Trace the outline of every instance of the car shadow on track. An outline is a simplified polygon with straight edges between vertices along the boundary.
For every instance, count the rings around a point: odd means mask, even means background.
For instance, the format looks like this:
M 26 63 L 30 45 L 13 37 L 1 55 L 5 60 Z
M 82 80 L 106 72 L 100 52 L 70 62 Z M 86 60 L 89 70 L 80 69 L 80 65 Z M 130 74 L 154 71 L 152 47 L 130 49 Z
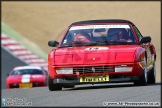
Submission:
M 80 87 L 70 88 L 65 90 L 105 89 L 103 88 L 140 87 L 140 86 L 134 86 L 134 84 L 133 83 L 127 83 L 127 84 L 125 83 L 123 84 L 122 83 L 119 84 L 119 83 L 114 85 L 114 84 L 109 84 L 109 85 L 89 85 L 89 86 L 83 86 L 81 87 L 79 86 Z M 161 85 L 161 82 L 158 82 L 154 84 L 149 84 L 147 86 L 157 86 L 157 85 Z M 141 86 L 141 87 L 143 87 Z
M 161 82 L 157 82 L 154 84 L 149 84 L 146 86 L 155 86 L 160 85 L 161 87 Z

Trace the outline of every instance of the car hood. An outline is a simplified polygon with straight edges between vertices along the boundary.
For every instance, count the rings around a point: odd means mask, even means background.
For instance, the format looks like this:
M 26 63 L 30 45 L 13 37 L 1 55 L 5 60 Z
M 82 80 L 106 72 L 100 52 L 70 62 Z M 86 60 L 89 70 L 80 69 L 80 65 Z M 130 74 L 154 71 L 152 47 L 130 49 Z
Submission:
M 137 49 L 138 45 L 118 45 L 114 46 L 92 46 L 76 47 L 72 47 L 60 48 L 56 49 L 55 54 L 55 65 L 72 65 L 93 64 L 105 63 L 126 62 L 133 62 L 134 58 L 134 54 L 136 49 Z
M 8 83 L 23 83 L 24 82 L 25 83 L 31 82 L 35 82 L 39 81 L 37 82 L 42 81 L 45 79 L 45 75 L 34 75 L 26 74 L 24 75 L 18 75 L 8 76 L 6 80 L 7 80 Z

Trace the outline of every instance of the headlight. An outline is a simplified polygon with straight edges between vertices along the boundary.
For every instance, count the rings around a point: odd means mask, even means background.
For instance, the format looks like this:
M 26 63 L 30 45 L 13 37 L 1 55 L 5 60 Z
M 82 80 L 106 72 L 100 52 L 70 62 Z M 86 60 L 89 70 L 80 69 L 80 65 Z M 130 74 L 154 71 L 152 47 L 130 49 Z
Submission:
M 124 66 L 115 66 L 115 72 L 125 72 L 132 71 L 132 66 L 122 65 Z
M 59 74 L 73 74 L 73 68 L 56 68 L 56 73 Z

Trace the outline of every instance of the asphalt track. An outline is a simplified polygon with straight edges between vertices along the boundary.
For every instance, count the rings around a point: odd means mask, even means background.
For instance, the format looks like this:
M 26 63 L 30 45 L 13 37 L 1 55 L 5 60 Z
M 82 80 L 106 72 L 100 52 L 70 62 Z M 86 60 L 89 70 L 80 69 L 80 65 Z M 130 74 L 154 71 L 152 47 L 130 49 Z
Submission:
M 2 98 L 9 98 L 13 99 L 16 98 L 21 99 L 25 98 L 27 103 L 28 102 L 32 102 L 32 106 L 103 106 L 103 102 L 161 102 L 161 83 L 157 83 L 153 85 L 135 87 L 132 83 L 111 84 L 113 83 L 98 85 L 100 84 L 92 85 L 79 85 L 74 88 L 63 89 L 62 91 L 49 91 L 47 87 L 42 87 L 27 89 L 14 89 L 10 90 L 6 89 L 6 84 L 5 80 L 6 78 L 6 74 L 11 71 L 12 68 L 19 65 L 26 65 L 26 64 L 18 59 L 11 55 L 3 49 L 1 50 L 2 58 L 2 62 L 1 60 L 2 65 L 1 78 L 1 88 L 2 86 L 1 92 Z

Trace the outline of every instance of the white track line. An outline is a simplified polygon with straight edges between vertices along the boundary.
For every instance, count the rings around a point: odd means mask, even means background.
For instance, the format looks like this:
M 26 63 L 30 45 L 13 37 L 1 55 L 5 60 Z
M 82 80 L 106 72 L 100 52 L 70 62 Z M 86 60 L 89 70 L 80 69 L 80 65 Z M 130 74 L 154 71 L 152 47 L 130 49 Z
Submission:
M 14 40 L 8 39 L 10 40 L 1 40 L 1 44 L 3 45 L 8 44 L 13 44 L 18 43 Z
M 2 33 L 1 32 L 1 37 L 8 37 L 6 34 Z
M 11 45 L 6 47 L 9 48 L 11 50 L 24 49 L 25 49 L 25 47 L 18 45 Z
M 16 55 L 21 54 L 31 54 L 33 53 L 27 50 L 24 51 L 12 51 L 12 53 Z

